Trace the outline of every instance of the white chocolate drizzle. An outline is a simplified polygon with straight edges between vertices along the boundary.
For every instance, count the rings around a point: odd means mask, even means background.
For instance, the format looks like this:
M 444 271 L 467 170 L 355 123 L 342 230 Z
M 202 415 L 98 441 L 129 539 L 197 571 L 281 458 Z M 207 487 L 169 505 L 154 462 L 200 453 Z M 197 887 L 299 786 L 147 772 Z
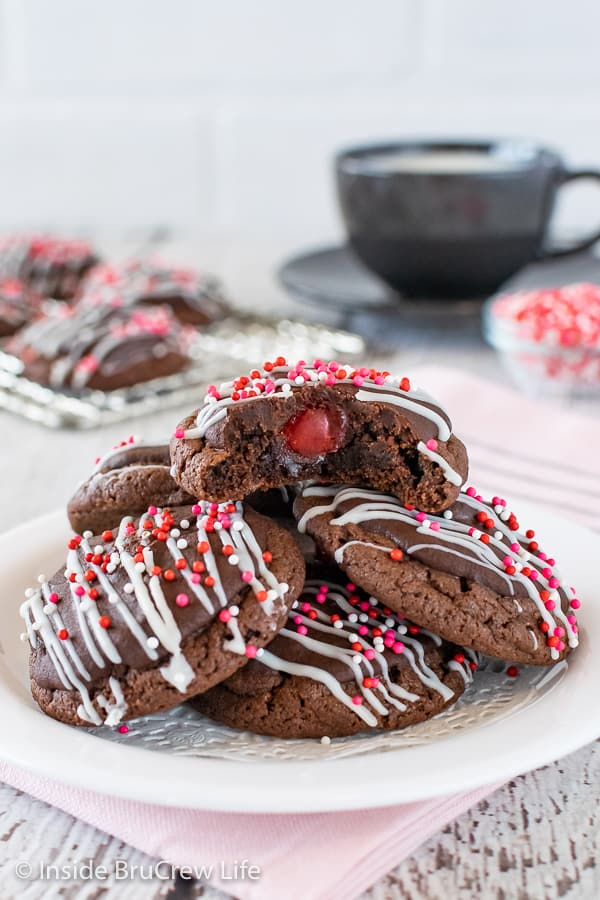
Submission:
M 462 491 L 454 507 L 453 518 L 408 509 L 396 498 L 366 488 L 335 486 L 305 487 L 302 497 L 322 497 L 330 502 L 309 507 L 298 522 L 299 531 L 305 532 L 309 521 L 318 516 L 332 514 L 330 525 L 362 524 L 370 521 L 397 522 L 414 529 L 415 535 L 427 535 L 429 542 L 414 541 L 404 548 L 404 552 L 418 560 L 425 553 L 435 552 L 439 554 L 458 557 L 471 566 L 490 571 L 506 585 L 507 595 L 514 599 L 517 616 L 523 612 L 523 607 L 516 596 L 515 588 L 518 583 L 535 605 L 550 637 L 559 633 L 572 649 L 579 643 L 575 616 L 568 593 L 560 584 L 558 570 L 526 548 L 528 538 L 518 530 L 512 530 L 507 523 L 510 515 L 502 503 L 487 504 L 478 496 Z M 456 508 L 460 503 L 473 509 L 473 522 L 477 525 L 476 515 L 483 512 L 494 524 L 489 530 L 487 543 L 480 540 L 482 532 L 473 526 L 456 520 Z M 340 565 L 349 546 L 360 544 L 389 554 L 394 547 L 353 539 L 336 549 L 335 558 Z M 548 645 L 551 659 L 560 657 L 560 647 Z M 504 559 L 508 559 L 516 571 L 508 573 Z M 339 508 L 348 503 L 353 504 L 344 512 L 337 513 Z M 542 589 L 549 595 L 545 602 L 541 595 Z M 443 565 L 438 561 L 434 567 L 444 571 Z M 522 574 L 525 566 L 534 576 Z M 520 545 L 518 550 L 511 548 L 516 544 Z
M 289 623 L 280 633 L 281 637 L 299 644 L 311 653 L 337 661 L 347 668 L 354 682 L 356 693 L 353 698 L 333 674 L 325 668 L 291 661 L 267 648 L 257 653 L 260 663 L 274 670 L 317 681 L 325 686 L 337 700 L 359 717 L 368 727 L 377 727 L 377 716 L 388 716 L 391 708 L 404 712 L 422 697 L 396 684 L 391 675 L 383 638 L 365 634 L 365 621 L 382 629 L 388 635 L 393 634 L 398 657 L 402 656 L 425 688 L 439 694 L 447 704 L 455 694 L 426 663 L 422 637 L 427 636 L 439 647 L 442 642 L 438 637 L 423 629 L 416 635 L 411 635 L 407 626 L 397 615 L 385 613 L 374 598 L 352 606 L 350 590 L 338 583 L 309 579 L 300 598 L 289 613 Z M 445 666 L 460 672 L 465 684 L 472 681 L 471 661 L 476 667 L 478 660 L 477 654 L 465 651 L 459 659 L 454 658 Z M 301 613 L 306 597 L 321 597 L 323 585 L 327 588 L 327 601 L 331 601 L 339 616 L 334 625 L 329 614 L 320 608 L 318 601 L 311 603 L 311 617 Z M 368 617 L 362 610 L 364 605 L 378 610 L 378 618 Z M 375 685 L 364 684 L 365 679 L 376 679 Z M 346 648 L 331 638 L 349 642 Z M 362 650 L 358 651 L 350 645 L 361 643 Z M 305 634 L 295 630 L 299 626 Z
M 79 545 L 68 550 L 66 568 L 68 591 L 60 587 L 57 592 L 45 580 L 37 590 L 29 590 L 20 611 L 25 621 L 31 647 L 35 649 L 41 641 L 64 689 L 79 693 L 78 717 L 94 725 L 117 724 L 126 713 L 127 707 L 121 683 L 111 672 L 112 666 L 127 665 L 110 636 L 110 627 L 103 627 L 97 608 L 98 599 L 108 601 L 111 617 L 118 617 L 151 662 L 157 662 L 166 651 L 167 661 L 157 669 L 164 679 L 184 695 L 196 675 L 182 649 L 182 634 L 164 591 L 164 582 L 153 571 L 152 533 L 145 525 L 161 527 L 163 511 L 152 506 L 152 511 L 141 516 L 137 528 L 132 517 L 123 518 L 116 533 L 108 564 L 103 567 L 94 561 L 94 552 L 108 548 L 91 546 L 100 538 L 79 537 Z M 276 613 L 290 587 L 278 581 L 263 559 L 263 550 L 244 516 L 242 503 L 217 505 L 202 502 L 191 508 L 189 517 L 177 522 L 162 544 L 175 563 L 184 556 L 177 543 L 182 533 L 190 532 L 190 542 L 206 546 L 203 558 L 206 573 L 214 582 L 209 589 L 194 578 L 189 565 L 177 571 L 188 591 L 188 603 L 198 602 L 214 618 L 221 609 L 229 608 L 231 616 L 227 624 L 233 639 L 224 642 L 224 649 L 237 654 L 245 652 L 246 646 L 236 618 L 238 611 L 234 600 L 228 601 L 213 548 L 217 536 L 221 545 L 235 548 L 226 560 L 241 574 L 240 587 L 245 583 L 254 593 L 266 596 L 259 606 L 267 619 Z M 76 610 L 77 636 L 96 668 L 107 671 L 106 682 L 94 681 L 65 626 L 60 610 L 65 603 Z M 125 585 L 117 591 L 110 576 L 117 571 L 126 575 Z M 94 586 L 100 596 L 93 601 L 88 594 L 90 569 L 95 577 Z M 143 562 L 137 561 L 132 550 L 134 545 L 141 545 Z M 106 686 L 114 698 L 113 704 L 106 697 Z M 58 603 L 49 599 L 52 593 L 58 593 Z

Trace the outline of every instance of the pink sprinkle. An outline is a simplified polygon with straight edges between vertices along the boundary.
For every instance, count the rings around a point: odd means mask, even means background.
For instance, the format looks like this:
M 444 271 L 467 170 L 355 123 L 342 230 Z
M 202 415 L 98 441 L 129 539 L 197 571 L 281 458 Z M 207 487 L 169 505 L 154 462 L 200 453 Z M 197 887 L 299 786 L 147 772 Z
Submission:
M 426 514 L 422 512 L 418 512 L 415 517 L 417 521 L 422 522 L 426 519 Z
M 185 434 L 185 430 L 181 428 L 177 428 L 174 433 L 174 437 L 178 439 L 180 439 L 184 438 Z
M 189 596 L 185 593 L 181 593 L 176 596 L 175 600 L 176 604 L 180 607 L 186 607 L 189 603 Z
M 545 608 L 550 611 L 554 610 L 556 606 L 555 602 L 551 600 L 549 600 L 545 602 Z
M 552 571 L 550 568 L 546 567 L 542 570 L 542 574 L 545 578 L 549 578 L 552 577 Z
M 346 584 L 346 587 L 348 591 L 353 592 L 356 590 L 356 584 L 350 582 Z M 325 588 L 321 588 L 322 591 Z
M 301 635 L 306 635 L 308 630 L 306 626 L 304 625 L 299 625 L 297 628 L 297 633 Z
M 325 603 L 327 598 L 325 594 L 320 593 L 316 595 L 316 603 L 317 601 L 320 605 L 321 604 Z
M 395 630 L 391 629 L 387 629 L 384 635 L 385 638 L 390 638 L 394 640 L 395 640 L 396 636 Z
M 246 570 L 241 573 L 241 579 L 246 583 L 250 583 L 253 579 L 254 578 L 253 573 L 247 570 Z
M 191 582 L 195 584 L 199 584 L 201 581 L 201 576 L 197 573 L 193 573 L 190 578 Z
M 565 635 L 565 631 L 563 627 L 559 626 L 558 626 L 554 628 L 553 634 L 558 637 L 562 637 Z
M 530 573 L 530 579 L 534 581 L 538 579 L 538 575 L 539 573 L 535 570 L 532 569 Z
M 340 368 L 339 363 L 335 362 L 336 361 L 331 361 L 328 366 L 329 371 L 331 372 L 335 372 Z
M 581 605 L 580 600 L 574 597 L 571 601 L 571 607 L 574 609 L 579 609 Z
M 228 622 L 231 618 L 231 614 L 228 609 L 224 609 L 219 612 L 219 620 L 224 623 Z
M 380 385 L 386 384 L 385 383 L 385 378 L 382 376 L 376 376 L 373 380 L 375 384 Z
M 247 645 L 245 649 L 245 653 L 246 657 L 251 658 L 255 658 L 257 654 L 257 647 L 253 645 Z
M 577 620 L 575 615 L 573 614 L 568 614 L 566 618 L 567 618 L 567 620 L 571 625 L 576 624 Z
M 362 636 L 368 634 L 369 630 L 367 626 L 365 625 L 361 625 L 358 629 L 358 634 Z
M 156 515 L 158 511 L 156 506 L 152 505 L 148 507 L 148 513 L 151 515 Z
M 476 491 L 474 487 L 471 487 L 467 488 L 466 492 L 468 496 L 473 497 L 476 495 Z
M 198 515 L 202 512 L 201 508 L 199 504 L 196 504 L 192 505 L 192 512 L 194 515 Z
M 555 559 L 551 557 L 548 557 L 547 561 L 549 566 L 553 567 L 556 563 Z
M 85 589 L 81 586 L 77 586 L 75 589 L 75 593 L 76 595 L 82 597 L 85 593 Z
M 125 724 L 121 724 L 118 729 L 119 733 L 123 734 L 127 734 L 129 731 L 129 727 Z
M 556 646 L 556 649 L 560 652 L 561 652 L 565 649 L 565 645 L 564 642 L 560 641 L 559 641 Z
M 553 577 L 549 579 L 548 583 L 551 588 L 556 588 L 559 586 L 559 582 L 557 578 Z
M 392 649 L 394 653 L 399 654 L 403 653 L 405 648 L 405 645 L 400 641 L 395 641 L 392 646 Z
M 503 557 L 503 564 L 507 566 L 512 564 L 513 561 L 511 556 L 506 555 L 508 556 Z
M 375 651 L 371 648 L 367 648 L 364 652 L 364 656 L 369 660 L 372 660 L 376 655 Z
M 437 531 L 441 530 L 440 529 L 440 523 L 438 522 L 431 522 L 430 525 L 430 530 Z
M 298 625 L 302 624 L 302 617 L 299 615 L 297 615 L 293 618 L 294 624 Z
M 510 549 L 514 552 L 518 552 L 521 548 L 518 542 L 514 542 L 510 545 Z
M 305 603 L 302 603 L 301 608 L 303 612 L 308 612 L 311 608 L 311 604 L 307 602 L 303 602 Z
M 52 592 L 48 597 L 49 602 L 54 603 L 58 603 L 59 601 L 59 597 L 57 593 L 56 592 Z
M 426 443 L 427 450 L 428 449 L 432 451 L 436 451 L 438 447 L 438 442 L 434 439 L 429 439 Z
M 358 375 L 357 375 L 351 380 L 353 380 L 353 384 L 358 387 L 360 387 L 364 382 L 364 378 Z
M 358 695 L 354 695 L 352 698 L 352 701 L 354 705 L 362 705 L 363 701 L 362 697 Z

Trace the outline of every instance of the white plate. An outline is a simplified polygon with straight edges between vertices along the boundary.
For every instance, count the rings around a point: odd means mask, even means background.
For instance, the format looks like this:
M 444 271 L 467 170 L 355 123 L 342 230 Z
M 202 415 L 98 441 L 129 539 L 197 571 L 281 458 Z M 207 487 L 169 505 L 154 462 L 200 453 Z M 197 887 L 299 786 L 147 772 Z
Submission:
M 28 693 L 27 646 L 18 638 L 23 629 L 18 610 L 25 589 L 40 571 L 50 575 L 62 563 L 68 527 L 62 512 L 45 516 L 0 537 L 1 592 L 0 705 L 4 719 L 0 731 L 0 758 L 77 787 L 152 803 L 239 812 L 325 811 L 388 805 L 452 793 L 506 779 L 569 753 L 600 736 L 600 707 L 597 702 L 597 687 L 600 682 L 600 654 L 593 649 L 600 636 L 599 538 L 589 531 L 523 502 L 516 507 L 526 520 L 538 524 L 543 544 L 557 554 L 562 572 L 575 582 L 582 597 L 582 644 L 569 663 L 550 670 L 523 667 L 518 679 L 507 678 L 502 665 L 489 663 L 457 705 L 429 722 L 400 732 L 367 734 L 322 745 L 319 741 L 285 741 L 248 735 L 209 723 L 188 707 L 133 722 L 126 737 L 106 728 L 96 730 L 71 728 L 42 715 Z

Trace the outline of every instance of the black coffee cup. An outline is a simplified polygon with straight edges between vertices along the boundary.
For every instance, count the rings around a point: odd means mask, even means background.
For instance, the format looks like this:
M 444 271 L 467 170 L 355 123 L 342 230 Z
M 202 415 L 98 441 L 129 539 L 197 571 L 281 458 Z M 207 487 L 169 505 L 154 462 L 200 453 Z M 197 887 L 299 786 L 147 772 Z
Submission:
M 413 297 L 436 298 L 463 298 L 489 295 L 529 261 L 574 253 L 590 246 L 600 238 L 600 229 L 571 246 L 548 248 L 545 241 L 558 190 L 565 183 L 584 178 L 600 179 L 600 171 L 568 171 L 558 153 L 524 140 L 474 141 L 403 141 L 356 147 L 338 153 L 335 163 L 339 199 L 351 246 L 364 263 L 396 290 Z

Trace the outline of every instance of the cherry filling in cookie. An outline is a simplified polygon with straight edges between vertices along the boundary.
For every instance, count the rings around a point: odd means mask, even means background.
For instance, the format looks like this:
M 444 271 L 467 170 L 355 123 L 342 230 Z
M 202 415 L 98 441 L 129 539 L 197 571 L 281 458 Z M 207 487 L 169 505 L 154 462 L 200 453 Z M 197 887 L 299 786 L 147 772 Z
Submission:
M 288 446 L 295 453 L 306 458 L 321 457 L 340 449 L 345 439 L 345 418 L 341 410 L 334 407 L 309 407 L 294 415 L 284 426 L 284 436 Z
M 393 376 L 383 371 L 316 360 L 310 365 L 302 361 L 292 366 L 281 357 L 220 386 L 210 385 L 200 409 L 183 420 L 175 431 L 171 446 L 174 479 L 191 495 L 216 502 L 307 480 L 361 483 L 393 494 L 403 501 L 434 512 L 445 509 L 456 498 L 467 473 L 467 456 L 463 444 L 453 433 L 448 415 L 427 393 L 413 387 L 408 378 Z

